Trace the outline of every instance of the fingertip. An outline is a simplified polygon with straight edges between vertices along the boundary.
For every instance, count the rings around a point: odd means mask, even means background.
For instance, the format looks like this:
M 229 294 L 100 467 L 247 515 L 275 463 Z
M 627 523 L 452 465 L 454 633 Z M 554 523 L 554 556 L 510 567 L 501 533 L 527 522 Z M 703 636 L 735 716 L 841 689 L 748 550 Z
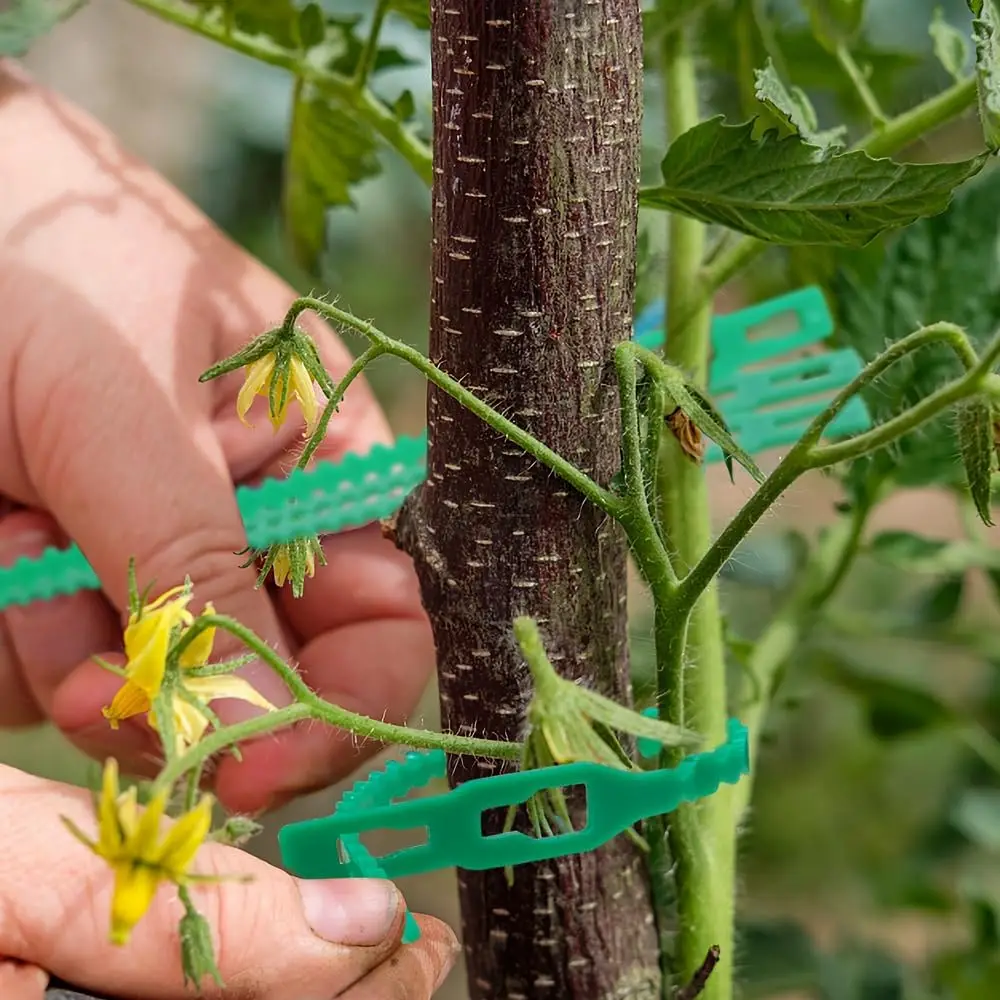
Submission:
M 145 777 L 155 774 L 162 760 L 163 752 L 156 736 L 141 717 L 123 720 L 118 729 L 113 730 L 100 710 L 110 703 L 123 681 L 92 660 L 87 660 L 77 666 L 56 690 L 51 700 L 50 720 L 77 749 L 96 760 L 112 756 L 118 759 L 124 771 Z M 121 663 L 122 657 L 109 653 L 102 657 L 112 663 Z
M 326 941 L 338 944 L 371 947 L 383 944 L 388 938 L 400 938 L 403 916 L 403 899 L 395 884 L 386 880 L 357 878 L 355 879 L 295 880 L 301 897 L 304 916 L 314 934 Z
M 55 692 L 73 669 L 88 655 L 110 646 L 120 639 L 120 627 L 116 615 L 98 591 L 82 591 L 75 593 L 8 607 L 3 612 L 5 637 L 13 658 L 17 663 L 21 681 L 39 707 L 50 714 Z M 69 540 L 52 516 L 37 510 L 21 509 L 0 518 L 0 565 L 9 566 L 22 557 L 37 558 L 49 549 L 65 547 Z
M 390 996 L 408 1000 L 426 1000 L 440 989 L 457 963 L 461 953 L 459 942 L 449 927 L 441 921 L 425 915 L 415 915 L 422 933 L 418 941 L 402 946 L 390 962 L 383 963 L 341 996 L 343 1000 L 369 1000 Z
M 417 921 L 421 931 L 421 937 L 428 943 L 435 968 L 434 992 L 441 988 L 457 964 L 462 954 L 462 943 L 452 928 L 445 921 L 426 915 L 417 915 Z
M 5 1000 L 43 1000 L 49 981 L 49 975 L 37 965 L 11 960 L 0 960 L 0 996 Z

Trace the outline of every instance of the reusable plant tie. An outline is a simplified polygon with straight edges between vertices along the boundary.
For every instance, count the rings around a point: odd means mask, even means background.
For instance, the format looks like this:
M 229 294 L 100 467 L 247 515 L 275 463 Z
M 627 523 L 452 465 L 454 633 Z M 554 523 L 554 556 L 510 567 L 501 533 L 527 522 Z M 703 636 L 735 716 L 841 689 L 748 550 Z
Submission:
M 713 794 L 722 783 L 736 783 L 749 769 L 747 730 L 737 720 L 730 720 L 727 742 L 714 750 L 690 756 L 674 769 L 628 771 L 582 762 L 472 780 L 445 794 L 394 802 L 446 774 L 446 757 L 442 751 L 413 752 L 360 782 L 344 795 L 332 816 L 286 826 L 278 835 L 284 863 L 291 872 L 303 878 L 354 877 L 394 878 L 451 866 L 472 869 L 512 866 L 593 850 L 646 817 L 669 813 L 680 804 Z M 751 453 L 793 444 L 831 396 L 861 371 L 862 361 L 852 350 L 816 350 L 833 331 L 832 320 L 818 288 L 807 288 L 713 320 L 709 391 L 737 439 Z M 260 549 L 305 535 L 334 533 L 389 517 L 426 477 L 426 433 L 333 462 L 236 492 L 250 547 Z M 99 587 L 99 581 L 78 547 L 48 550 L 36 559 L 23 559 L 0 571 L 0 609 Z M 480 818 L 486 809 L 519 804 L 543 790 L 582 784 L 587 793 L 587 822 L 582 830 L 535 838 L 515 831 L 484 838 Z M 378 828 L 427 830 L 427 843 L 375 859 L 362 843 L 360 833 Z M 871 420 L 861 400 L 853 399 L 827 428 L 828 436 L 846 436 L 867 429 Z M 635 340 L 647 348 L 663 344 L 663 303 L 648 309 L 636 322 Z M 404 941 L 417 940 L 420 928 L 407 912 Z M 659 751 L 657 743 L 640 740 L 639 752 L 648 758 Z M 706 462 L 720 462 L 723 454 L 714 443 L 707 449 Z
M 712 327 L 713 360 L 710 367 L 709 390 L 737 440 L 751 454 L 794 443 L 834 393 L 843 387 L 863 369 L 860 357 L 850 349 L 826 350 L 803 357 L 788 357 L 790 353 L 819 348 L 834 328 L 820 289 L 809 287 L 714 319 Z M 366 455 L 350 454 L 337 463 L 323 462 L 308 471 L 296 470 L 286 480 L 270 480 L 255 488 L 241 487 L 235 492 L 250 546 L 258 550 L 305 535 L 333 533 L 374 522 L 397 512 L 406 496 L 426 478 L 426 433 L 416 437 L 402 437 L 392 446 L 376 446 Z M 23 558 L 0 570 L 0 609 L 100 587 L 99 580 L 77 546 L 48 550 L 35 559 Z M 871 420 L 862 401 L 855 396 L 829 425 L 826 436 L 847 436 L 868 429 Z M 635 341 L 653 349 L 663 344 L 663 302 L 651 306 L 636 321 Z M 706 462 L 718 462 L 724 456 L 713 442 L 706 451 Z
M 669 813 L 679 805 L 712 795 L 722 784 L 734 784 L 749 772 L 748 729 L 734 718 L 728 722 L 728 741 L 713 750 L 688 756 L 675 768 L 626 771 L 591 762 L 571 763 L 471 780 L 444 794 L 394 801 L 446 774 L 446 756 L 443 751 L 409 752 L 402 761 L 393 761 L 346 792 L 331 816 L 286 825 L 278 834 L 283 864 L 289 872 L 301 878 L 372 877 L 393 879 L 451 867 L 478 870 L 521 865 L 594 850 L 643 819 Z M 488 810 L 522 804 L 538 792 L 581 785 L 586 793 L 586 825 L 579 830 L 539 838 L 516 831 L 484 836 L 481 817 Z M 426 842 L 375 858 L 361 842 L 360 833 L 377 829 L 426 830 Z M 403 941 L 417 940 L 420 930 L 408 912 Z M 641 748 L 649 757 L 660 749 L 654 741 L 644 740 Z

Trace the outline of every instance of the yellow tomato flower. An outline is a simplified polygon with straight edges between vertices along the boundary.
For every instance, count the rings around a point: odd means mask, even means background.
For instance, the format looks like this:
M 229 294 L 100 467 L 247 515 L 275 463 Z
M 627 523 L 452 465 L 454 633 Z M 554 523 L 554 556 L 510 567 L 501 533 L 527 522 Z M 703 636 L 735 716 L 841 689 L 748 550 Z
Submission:
M 242 700 L 268 711 L 275 711 L 276 707 L 256 691 L 248 681 L 229 674 L 204 677 L 192 677 L 187 671 L 205 665 L 211 656 L 216 629 L 212 627 L 200 632 L 182 652 L 178 660 L 181 671 L 179 682 L 184 690 L 206 705 L 216 700 L 229 699 Z M 176 692 L 171 699 L 171 713 L 173 725 L 175 749 L 178 755 L 200 741 L 211 722 L 210 716 Z M 154 730 L 159 731 L 155 711 L 149 710 L 149 722 Z M 204 609 L 204 614 L 214 614 L 214 607 L 209 602 Z
M 275 584 L 280 587 L 284 585 L 292 572 L 292 565 L 291 550 L 289 545 L 281 545 L 278 550 L 272 564 L 272 568 Z M 304 575 L 311 579 L 315 573 L 315 553 L 310 546 L 304 553 Z
M 312 535 L 294 539 L 288 542 L 272 545 L 267 551 L 267 556 L 257 582 L 258 587 L 264 583 L 269 572 L 273 574 L 275 584 L 281 588 L 288 581 L 294 598 L 302 597 L 305 579 L 314 577 L 317 560 L 322 566 L 326 563 L 321 543 L 316 535 Z
M 263 395 L 269 399 L 269 418 L 276 431 L 286 418 L 289 403 L 294 399 L 298 400 L 309 432 L 314 427 L 318 416 L 319 406 L 312 378 L 301 359 L 293 354 L 286 365 L 280 365 L 276 354 L 272 351 L 247 366 L 245 381 L 237 397 L 237 413 L 243 423 L 252 427 L 245 418 L 256 396 Z M 270 404 L 272 387 L 278 409 L 272 410 Z
M 190 624 L 193 618 L 187 608 L 192 596 L 181 586 L 168 591 L 130 617 L 124 635 L 124 642 L 127 661 L 125 669 L 125 683 L 115 696 L 111 704 L 101 710 L 113 729 L 117 729 L 121 720 L 147 712 L 162 686 L 171 636 L 176 626 Z
M 167 791 L 162 791 L 140 814 L 134 786 L 123 794 L 120 790 L 117 762 L 113 758 L 106 761 L 98 810 L 98 838 L 96 842 L 85 835 L 65 816 L 63 822 L 81 842 L 110 865 L 114 875 L 111 915 L 110 941 L 118 946 L 127 943 L 133 929 L 149 909 L 159 885 L 165 881 L 181 886 L 196 879 L 188 870 L 199 848 L 205 841 L 211 829 L 213 798 L 204 794 L 197 806 L 177 819 L 163 836 L 161 827 L 167 802 Z

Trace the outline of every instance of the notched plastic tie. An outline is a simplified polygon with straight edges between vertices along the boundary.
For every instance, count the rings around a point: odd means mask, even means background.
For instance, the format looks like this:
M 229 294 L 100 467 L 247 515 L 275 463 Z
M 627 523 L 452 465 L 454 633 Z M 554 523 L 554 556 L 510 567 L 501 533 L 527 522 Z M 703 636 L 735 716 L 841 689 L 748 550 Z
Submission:
M 739 443 L 750 455 L 794 443 L 832 395 L 851 381 L 862 369 L 861 358 L 852 349 L 826 350 L 803 357 L 788 355 L 820 347 L 834 327 L 820 289 L 809 287 L 712 320 L 713 359 L 710 367 L 709 390 Z M 377 446 L 365 455 L 350 454 L 337 463 L 325 462 L 308 471 L 296 470 L 285 480 L 270 480 L 255 488 L 241 487 L 235 492 L 250 546 L 258 550 L 308 534 L 328 534 L 369 524 L 396 513 L 409 493 L 426 479 L 427 435 L 399 438 L 393 446 Z M 50 549 L 37 558 L 24 558 L 0 570 L 0 609 L 101 587 L 98 578 L 77 546 L 62 550 Z M 862 401 L 855 396 L 828 426 L 825 437 L 843 437 L 866 430 L 872 422 Z M 663 302 L 651 306 L 636 322 L 635 340 L 653 349 L 662 344 Z M 707 463 L 722 461 L 722 452 L 711 442 L 704 457 Z
M 674 811 L 680 804 L 713 795 L 722 784 L 734 784 L 750 771 L 747 727 L 734 718 L 728 722 L 728 740 L 716 749 L 688 756 L 675 768 L 626 771 L 591 762 L 578 762 L 470 780 L 444 794 L 394 801 L 446 774 L 446 757 L 442 751 L 409 752 L 402 761 L 393 761 L 346 792 L 331 816 L 286 825 L 278 834 L 283 863 L 292 874 L 302 878 L 376 877 L 393 879 L 453 867 L 477 870 L 515 866 L 594 850 L 642 820 Z M 486 836 L 482 832 L 482 815 L 489 810 L 523 804 L 535 794 L 571 786 L 583 786 L 586 796 L 586 824 L 582 829 L 539 838 L 515 831 Z M 426 831 L 426 842 L 375 858 L 362 843 L 359 834 L 378 829 Z M 408 912 L 405 940 L 415 940 L 419 930 Z M 645 740 L 645 751 L 659 749 Z

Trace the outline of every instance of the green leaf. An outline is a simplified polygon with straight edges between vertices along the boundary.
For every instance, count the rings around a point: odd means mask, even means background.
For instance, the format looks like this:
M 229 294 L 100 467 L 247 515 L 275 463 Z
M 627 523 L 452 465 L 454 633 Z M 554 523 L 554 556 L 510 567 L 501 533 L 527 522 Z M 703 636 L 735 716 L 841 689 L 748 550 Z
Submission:
M 302 47 L 308 49 L 319 45 L 326 39 L 326 18 L 320 6 L 316 3 L 310 3 L 300 11 L 298 18 L 298 35 Z
M 812 244 L 862 247 L 885 231 L 904 226 L 921 217 L 935 215 L 947 209 L 954 188 L 983 169 L 985 156 L 950 164 L 904 164 L 885 159 L 873 159 L 861 151 L 825 152 L 795 136 L 780 138 L 770 131 L 759 140 L 753 138 L 754 122 L 728 126 L 718 117 L 704 121 L 675 139 L 661 164 L 664 185 L 640 192 L 641 205 L 679 212 L 708 223 L 716 223 L 770 242 L 789 245 Z
M 930 588 L 920 596 L 916 610 L 917 620 L 922 627 L 945 625 L 950 622 L 960 610 L 963 596 L 966 578 L 964 574 L 958 574 L 947 578 Z
M 769 55 L 781 75 L 831 107 L 831 115 L 863 121 L 866 112 L 855 88 L 835 57 L 812 36 L 806 18 L 790 16 L 788 5 L 759 0 L 729 0 L 714 0 L 692 26 L 700 61 L 705 68 L 706 84 L 713 76 L 722 86 L 714 88 L 717 96 L 716 110 L 736 114 L 735 101 L 741 97 L 733 83 L 734 66 L 761 66 Z M 871 44 L 862 33 L 850 49 L 857 62 L 871 70 L 869 85 L 884 107 L 906 107 L 927 97 L 925 52 L 903 49 L 898 42 Z M 739 114 L 750 110 L 740 99 Z
M 327 24 L 331 29 L 335 29 L 338 36 L 339 47 L 334 57 L 329 60 L 327 68 L 334 72 L 350 77 L 354 74 L 361 54 L 365 45 L 365 40 L 358 35 L 357 29 L 363 18 L 359 16 L 354 15 L 334 18 L 327 17 Z M 415 61 L 405 56 L 395 47 L 379 47 L 376 52 L 371 71 L 371 75 L 390 69 L 414 65 Z
M 221 6 L 229 12 L 233 24 L 237 29 L 250 35 L 265 35 L 284 49 L 299 49 L 299 13 L 293 0 L 223 0 Z
M 20 57 L 26 55 L 34 42 L 50 32 L 61 20 L 75 12 L 80 5 L 70 0 L 59 3 L 48 0 L 0 0 L 0 57 Z
M 952 822 L 970 842 L 982 848 L 1000 854 L 1000 789 L 970 788 L 963 792 L 952 814 Z
M 985 141 L 988 148 L 993 151 L 1000 149 L 1000 13 L 995 0 L 968 0 L 974 16 L 972 30 L 976 53 L 976 74 L 980 117 Z
M 837 317 L 836 343 L 854 348 L 867 363 L 888 346 L 925 324 L 948 320 L 964 328 L 976 348 L 983 348 L 1000 324 L 1000 256 L 997 252 L 997 219 L 1000 215 L 1000 171 L 990 171 L 958 192 L 948 212 L 935 218 L 919 221 L 891 240 L 882 254 L 867 258 L 839 252 L 834 277 L 829 286 L 831 304 Z M 948 413 L 864 461 L 853 463 L 846 476 L 849 489 L 862 489 L 869 476 L 882 475 L 899 486 L 956 485 L 964 479 L 954 419 Z M 862 396 L 876 424 L 916 403 L 964 371 L 952 352 L 941 345 L 926 348 L 895 363 Z
M 415 111 L 415 101 L 412 92 L 407 89 L 400 94 L 392 106 L 392 112 L 397 119 L 404 122 L 408 121 L 413 118 Z
M 950 549 L 951 543 L 947 541 L 927 538 L 910 532 L 899 530 L 892 530 L 879 533 L 872 540 L 869 546 L 869 550 L 873 556 L 909 573 L 918 572 L 938 572 L 951 567 L 946 563 L 942 566 L 942 555 Z
M 845 126 L 823 131 L 819 130 L 817 115 L 807 95 L 801 88 L 793 86 L 786 88 L 769 57 L 764 69 L 755 71 L 755 91 L 757 98 L 776 114 L 791 132 L 796 133 L 805 141 L 821 148 L 844 145 Z
M 820 670 L 828 681 L 857 697 L 864 705 L 870 729 L 879 739 L 892 740 L 934 728 L 948 727 L 957 721 L 953 711 L 931 692 L 921 687 L 888 677 L 878 676 L 840 657 L 825 655 L 819 659 Z
M 942 9 L 939 7 L 934 10 L 932 21 L 929 30 L 935 55 L 948 74 L 957 81 L 963 77 L 969 56 L 969 48 L 966 36 L 947 20 Z
M 734 458 L 759 483 L 763 482 L 765 477 L 751 456 L 736 443 L 723 418 L 712 402 L 694 385 L 687 382 L 679 371 L 670 370 L 663 389 L 700 432 L 718 445 L 723 452 L 728 470 L 732 479 Z
M 834 52 L 839 46 L 851 44 L 860 29 L 864 13 L 865 0 L 805 0 L 813 35 L 827 51 Z
M 430 5 L 429 0 L 390 0 L 389 8 L 401 15 L 421 30 L 427 30 L 430 26 Z
M 935 957 L 933 964 L 933 977 L 935 982 L 946 991 L 943 995 L 949 1000 L 994 1000 L 997 996 L 997 985 L 1000 981 L 1000 954 L 995 950 L 974 949 L 958 952 L 951 952 Z
M 992 495 L 991 480 L 995 456 L 993 427 L 994 421 L 991 405 L 985 399 L 976 398 L 965 403 L 958 409 L 957 433 L 970 496 L 981 520 L 988 526 L 993 526 L 991 507 Z
M 351 186 L 378 174 L 377 140 L 369 126 L 349 111 L 328 98 L 304 91 L 295 101 L 285 172 L 283 203 L 285 219 L 297 259 L 309 270 L 315 270 L 326 244 L 326 211 L 332 207 L 353 205 Z
M 795 991 L 812 991 L 817 987 L 820 975 L 820 956 L 811 936 L 801 925 L 789 920 L 739 923 L 738 936 L 744 956 L 740 974 L 741 994 L 748 1000 L 766 1000 Z

